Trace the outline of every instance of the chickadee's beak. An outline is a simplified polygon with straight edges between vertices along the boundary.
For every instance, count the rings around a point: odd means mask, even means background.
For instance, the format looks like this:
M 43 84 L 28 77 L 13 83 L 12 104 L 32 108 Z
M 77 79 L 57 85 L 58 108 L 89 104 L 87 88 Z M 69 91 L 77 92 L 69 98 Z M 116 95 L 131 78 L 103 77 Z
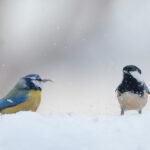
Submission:
M 42 79 L 43 84 L 44 83 L 49 82 L 54 82 L 50 79 Z

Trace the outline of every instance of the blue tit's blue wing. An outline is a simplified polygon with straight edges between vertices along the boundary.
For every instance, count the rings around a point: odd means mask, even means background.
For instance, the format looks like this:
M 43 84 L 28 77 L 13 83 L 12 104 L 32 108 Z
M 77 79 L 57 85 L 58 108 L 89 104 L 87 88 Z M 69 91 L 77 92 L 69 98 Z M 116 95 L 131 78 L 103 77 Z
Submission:
M 4 109 L 5 108 L 14 106 L 19 104 L 25 101 L 26 99 L 26 97 L 15 98 L 11 97 L 13 98 L 5 99 L 1 99 L 0 102 L 0 110 Z

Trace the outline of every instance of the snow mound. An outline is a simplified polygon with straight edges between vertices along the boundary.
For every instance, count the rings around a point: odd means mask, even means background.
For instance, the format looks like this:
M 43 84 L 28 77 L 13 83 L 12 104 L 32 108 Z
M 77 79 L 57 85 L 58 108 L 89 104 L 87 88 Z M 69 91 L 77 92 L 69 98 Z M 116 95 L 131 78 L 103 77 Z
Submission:
M 146 113 L 142 115 L 136 115 L 114 116 L 105 116 L 91 117 L 84 115 L 75 115 L 71 116 L 67 115 L 46 116 L 42 116 L 36 113 L 30 112 L 20 112 L 20 113 L 9 115 L 4 115 L 0 117 L 0 150 L 150 150 L 150 113 Z

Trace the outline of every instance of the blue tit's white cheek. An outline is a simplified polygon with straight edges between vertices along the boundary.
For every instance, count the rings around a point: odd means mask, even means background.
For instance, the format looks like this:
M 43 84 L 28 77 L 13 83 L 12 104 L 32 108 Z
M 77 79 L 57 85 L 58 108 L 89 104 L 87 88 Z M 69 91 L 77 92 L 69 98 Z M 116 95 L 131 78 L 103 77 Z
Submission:
M 134 78 L 139 82 L 143 83 L 144 81 L 141 74 L 137 71 L 131 71 L 130 73 L 132 76 Z
M 32 76 L 34 77 L 30 77 L 31 80 L 36 80 L 36 77 Z
M 43 83 L 41 81 L 33 80 L 32 79 L 32 83 L 37 87 L 41 89 L 42 89 Z

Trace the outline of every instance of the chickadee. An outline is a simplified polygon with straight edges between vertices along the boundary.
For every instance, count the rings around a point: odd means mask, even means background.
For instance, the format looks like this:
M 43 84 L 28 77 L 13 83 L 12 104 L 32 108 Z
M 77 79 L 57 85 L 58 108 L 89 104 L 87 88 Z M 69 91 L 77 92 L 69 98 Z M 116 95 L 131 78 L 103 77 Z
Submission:
M 117 92 L 117 97 L 120 104 L 121 110 L 121 115 L 124 115 L 124 112 L 128 110 L 137 110 L 141 115 L 143 107 L 146 105 L 148 98 L 148 94 L 150 94 L 150 92 L 148 88 L 142 78 L 142 74 L 141 70 L 137 67 L 133 65 L 128 65 L 123 68 L 123 79 L 121 83 L 116 90 Z

